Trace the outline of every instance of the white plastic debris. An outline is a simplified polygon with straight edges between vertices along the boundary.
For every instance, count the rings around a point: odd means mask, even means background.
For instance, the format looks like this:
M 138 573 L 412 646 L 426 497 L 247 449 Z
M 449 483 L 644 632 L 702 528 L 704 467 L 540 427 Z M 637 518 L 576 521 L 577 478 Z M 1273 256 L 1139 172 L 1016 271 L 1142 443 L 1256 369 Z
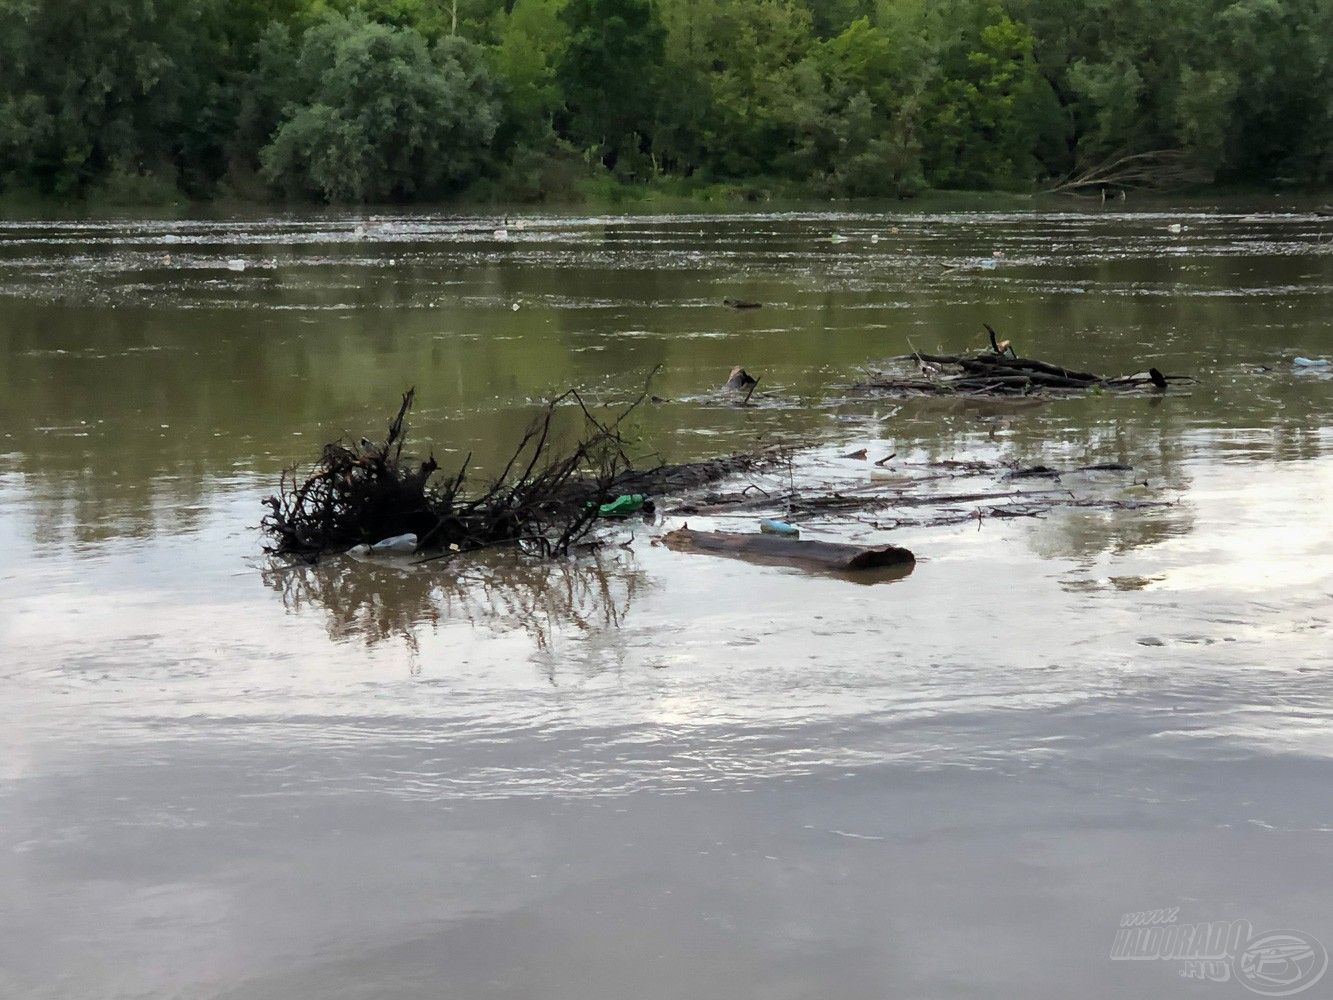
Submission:
M 408 533 L 384 539 L 370 546 L 370 552 L 377 554 L 412 554 L 418 548 L 418 536 L 414 533 Z
M 1298 356 L 1293 359 L 1293 364 L 1298 367 L 1321 368 L 1330 366 L 1330 360 L 1323 358 L 1314 359 Z
M 381 555 L 409 555 L 414 554 L 418 546 L 418 536 L 414 533 L 408 533 L 390 537 L 370 545 L 364 544 L 357 545 L 348 550 L 351 555 L 358 556 Z

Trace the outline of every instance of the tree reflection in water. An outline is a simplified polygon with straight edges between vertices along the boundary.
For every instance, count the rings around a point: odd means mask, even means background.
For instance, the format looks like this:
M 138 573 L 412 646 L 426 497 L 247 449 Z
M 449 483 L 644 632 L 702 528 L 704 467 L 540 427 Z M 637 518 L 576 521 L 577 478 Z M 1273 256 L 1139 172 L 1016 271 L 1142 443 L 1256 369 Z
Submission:
M 415 654 L 420 631 L 463 620 L 501 633 L 526 632 L 539 653 L 549 652 L 557 630 L 588 634 L 620 628 L 646 580 L 629 552 L 617 548 L 566 559 L 535 559 L 511 552 L 464 556 L 452 564 L 434 562 L 422 565 L 339 556 L 311 565 L 275 561 L 262 572 L 265 583 L 279 594 L 286 609 L 294 614 L 314 609 L 325 613 L 329 637 L 336 641 L 359 640 L 371 645 L 400 640 Z

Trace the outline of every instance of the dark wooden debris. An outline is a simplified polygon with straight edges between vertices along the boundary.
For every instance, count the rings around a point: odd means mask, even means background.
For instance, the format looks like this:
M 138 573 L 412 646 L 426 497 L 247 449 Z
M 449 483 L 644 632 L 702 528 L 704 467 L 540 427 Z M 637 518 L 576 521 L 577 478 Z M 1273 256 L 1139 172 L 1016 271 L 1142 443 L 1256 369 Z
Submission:
M 408 390 L 382 442 L 328 443 L 313 468 L 303 475 L 292 469 L 282 475 L 277 493 L 264 501 L 269 510 L 261 523 L 269 552 L 316 559 L 322 554 L 409 533 L 417 535 L 420 550 L 438 550 L 446 555 L 513 543 L 547 556 L 565 554 L 591 532 L 597 520 L 597 506 L 627 492 L 660 496 L 683 493 L 778 460 L 786 451 L 771 450 L 692 463 L 636 468 L 620 431 L 626 419 L 648 397 L 646 393 L 609 419 L 590 409 L 576 391 L 568 391 L 549 403 L 519 442 L 504 468 L 492 479 L 475 486 L 469 475 L 470 454 L 455 472 L 441 480 L 434 457 L 416 461 L 405 454 L 406 419 L 414 400 L 414 390 Z M 561 407 L 574 408 L 583 422 L 582 432 L 573 445 L 558 445 L 553 421 Z
M 910 550 L 892 545 L 866 546 L 810 540 L 800 540 L 759 533 L 702 532 L 690 529 L 686 526 L 663 535 L 664 544 L 676 551 L 697 552 L 763 562 L 779 563 L 826 571 L 853 572 L 894 567 L 911 568 L 916 562 Z
M 760 379 L 749 374 L 746 370 L 739 366 L 734 366 L 730 373 L 727 380 L 722 388 L 729 390 L 745 392 L 742 404 L 748 403 Z
M 1015 396 L 1080 394 L 1095 391 L 1134 391 L 1165 392 L 1173 383 L 1194 381 L 1190 376 L 1166 375 L 1153 366 L 1144 372 L 1118 376 L 1108 376 L 1070 368 L 1037 359 L 1019 357 L 1009 342 L 1000 340 L 988 323 L 985 327 L 992 349 L 970 355 L 940 355 L 917 352 L 895 358 L 896 362 L 914 364 L 916 371 L 912 375 L 877 373 L 873 379 L 854 385 L 857 390 L 888 392 L 905 396 Z
M 752 376 L 743 367 L 737 366 L 731 370 L 723 388 L 734 390 L 747 390 L 758 384 L 758 379 Z
M 997 517 L 1042 517 L 1061 508 L 1133 510 L 1169 507 L 1169 502 L 1147 496 L 1124 495 L 1121 489 L 1138 485 L 1128 464 L 1109 462 L 1062 468 L 1046 464 L 1019 466 L 980 461 L 939 460 L 923 466 L 901 466 L 901 475 L 892 479 L 874 478 L 862 483 L 840 481 L 806 482 L 792 491 L 777 469 L 771 477 L 757 476 L 745 489 L 695 493 L 667 509 L 668 515 L 756 519 L 775 516 L 795 523 L 860 524 L 877 529 L 942 526 Z M 1106 477 L 1106 473 L 1122 473 L 1124 478 Z M 1092 478 L 1079 478 L 1079 474 L 1102 474 Z

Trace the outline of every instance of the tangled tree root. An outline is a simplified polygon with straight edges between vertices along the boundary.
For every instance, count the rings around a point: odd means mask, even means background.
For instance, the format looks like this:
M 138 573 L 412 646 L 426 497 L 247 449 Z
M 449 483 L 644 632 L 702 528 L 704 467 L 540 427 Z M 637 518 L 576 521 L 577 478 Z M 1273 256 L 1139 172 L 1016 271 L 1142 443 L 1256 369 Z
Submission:
M 500 474 L 487 485 L 474 491 L 468 479 L 469 454 L 455 474 L 441 480 L 434 476 L 439 467 L 433 456 L 421 461 L 404 458 L 405 419 L 413 404 L 414 390 L 407 391 L 382 443 L 337 441 L 326 446 L 316 465 L 303 480 L 293 470 L 283 474 L 278 493 L 264 501 L 270 510 L 260 525 L 269 538 L 268 552 L 312 557 L 408 533 L 418 536 L 418 548 L 468 551 L 503 543 L 524 543 L 544 555 L 563 554 L 590 530 L 597 516 L 597 504 L 609 496 L 618 477 L 631 467 L 620 428 L 643 396 L 606 423 L 595 417 L 574 389 L 551 401 L 522 438 Z M 559 448 L 552 427 L 558 407 L 572 402 L 580 409 L 584 430 L 572 448 Z
M 609 421 L 596 417 L 575 389 L 551 401 L 526 432 L 498 476 L 476 490 L 468 480 L 469 454 L 455 474 L 441 480 L 434 456 L 422 461 L 405 457 L 405 421 L 414 401 L 414 389 L 405 394 L 383 442 L 331 442 L 304 478 L 293 469 L 284 473 L 277 494 L 263 501 L 270 510 L 261 523 L 269 552 L 310 558 L 409 533 L 418 537 L 418 551 L 465 552 L 510 543 L 544 556 L 562 555 L 584 539 L 596 524 L 599 505 L 623 493 L 665 494 L 683 492 L 777 459 L 778 451 L 724 457 L 702 462 L 634 469 L 621 428 L 647 396 L 646 391 Z M 574 445 L 560 446 L 554 425 L 558 409 L 575 406 L 584 424 Z

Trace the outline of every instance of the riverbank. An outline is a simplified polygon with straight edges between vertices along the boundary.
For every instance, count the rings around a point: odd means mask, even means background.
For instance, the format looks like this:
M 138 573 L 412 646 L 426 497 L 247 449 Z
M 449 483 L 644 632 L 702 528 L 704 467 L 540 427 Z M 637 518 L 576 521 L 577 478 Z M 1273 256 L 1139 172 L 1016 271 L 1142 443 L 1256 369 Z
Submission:
M 20 192 L 0 193 L 0 219 L 72 218 L 148 214 L 169 218 L 261 217 L 274 211 L 310 214 L 364 213 L 368 215 L 420 211 L 509 215 L 613 210 L 636 213 L 776 211 L 835 207 L 893 212 L 930 211 L 991 211 L 1103 206 L 1097 194 L 1074 195 L 1043 190 L 1017 191 L 925 189 L 904 198 L 825 198 L 797 185 L 762 180 L 704 183 L 668 178 L 653 184 L 626 183 L 608 176 L 585 178 L 563 193 L 535 201 L 498 198 L 490 184 L 445 201 L 410 204 L 317 205 L 254 194 L 244 197 L 223 193 L 208 199 L 189 199 L 169 185 L 151 184 L 106 192 L 94 190 L 82 198 L 55 198 Z M 1333 203 L 1333 189 L 1316 187 L 1202 186 L 1174 192 L 1142 192 L 1112 203 L 1110 209 L 1140 206 L 1203 205 L 1242 200 L 1254 203 L 1287 203 L 1298 208 L 1313 208 Z

